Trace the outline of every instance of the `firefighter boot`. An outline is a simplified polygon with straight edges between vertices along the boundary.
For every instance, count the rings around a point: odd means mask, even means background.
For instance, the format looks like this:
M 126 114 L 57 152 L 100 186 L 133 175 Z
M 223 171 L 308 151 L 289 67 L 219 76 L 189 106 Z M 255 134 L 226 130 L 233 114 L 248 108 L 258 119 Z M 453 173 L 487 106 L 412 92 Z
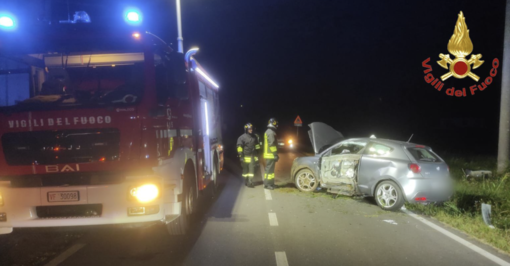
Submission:
M 252 175 L 247 178 L 248 182 L 247 180 L 247 186 L 250 188 L 254 188 L 253 177 L 253 175 Z
M 274 174 L 272 174 L 272 178 L 268 179 L 267 182 L 267 189 L 272 190 L 274 190 L 275 186 L 274 181 Z

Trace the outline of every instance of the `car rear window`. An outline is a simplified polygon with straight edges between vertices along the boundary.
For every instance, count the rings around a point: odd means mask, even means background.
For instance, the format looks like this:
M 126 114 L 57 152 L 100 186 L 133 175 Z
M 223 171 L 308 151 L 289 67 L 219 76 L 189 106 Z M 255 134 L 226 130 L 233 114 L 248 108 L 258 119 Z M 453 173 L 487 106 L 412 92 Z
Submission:
M 408 148 L 408 150 L 417 161 L 432 162 L 439 162 L 440 160 L 437 156 L 430 151 L 424 148 L 420 148 L 414 147 L 412 148 Z

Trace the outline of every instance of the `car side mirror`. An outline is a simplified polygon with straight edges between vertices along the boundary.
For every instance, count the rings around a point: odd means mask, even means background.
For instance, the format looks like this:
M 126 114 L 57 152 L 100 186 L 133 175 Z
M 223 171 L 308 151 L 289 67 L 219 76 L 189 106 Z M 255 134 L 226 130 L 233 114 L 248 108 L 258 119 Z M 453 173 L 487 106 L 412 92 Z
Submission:
M 346 149 L 345 149 L 343 150 L 342 150 L 341 154 L 345 154 L 350 153 L 350 150 Z

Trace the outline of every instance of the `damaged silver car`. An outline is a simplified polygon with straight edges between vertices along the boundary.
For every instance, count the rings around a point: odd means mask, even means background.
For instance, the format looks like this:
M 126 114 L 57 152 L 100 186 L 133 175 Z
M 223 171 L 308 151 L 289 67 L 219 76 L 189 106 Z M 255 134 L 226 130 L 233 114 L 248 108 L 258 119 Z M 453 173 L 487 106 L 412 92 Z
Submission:
M 453 193 L 453 185 L 448 166 L 430 147 L 401 141 L 372 138 L 357 138 L 345 139 L 342 134 L 324 123 L 316 122 L 309 125 L 310 129 L 309 134 L 312 145 L 315 152 L 314 156 L 296 158 L 293 163 L 290 177 L 298 189 L 304 192 L 311 192 L 316 190 L 319 185 L 331 193 L 352 196 L 374 197 L 377 204 L 384 210 L 395 211 L 400 209 L 405 202 L 419 203 L 443 202 L 448 200 Z

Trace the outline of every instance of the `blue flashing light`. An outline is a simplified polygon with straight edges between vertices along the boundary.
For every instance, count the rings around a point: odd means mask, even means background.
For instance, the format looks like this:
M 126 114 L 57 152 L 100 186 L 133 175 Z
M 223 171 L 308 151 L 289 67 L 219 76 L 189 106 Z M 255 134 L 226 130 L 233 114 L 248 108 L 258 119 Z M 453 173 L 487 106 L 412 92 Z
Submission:
M 0 29 L 6 31 L 11 31 L 16 29 L 17 27 L 17 22 L 16 17 L 10 14 L 6 13 L 0 13 Z
M 124 18 L 125 22 L 131 25 L 139 25 L 141 24 L 143 19 L 143 15 L 139 9 L 135 8 L 128 8 L 124 10 Z
M 140 19 L 140 17 L 138 13 L 133 11 L 129 12 L 128 11 L 127 18 L 128 20 L 134 22 L 138 22 Z
M 14 22 L 13 22 L 12 18 L 5 16 L 1 17 L 0 18 L 0 26 L 4 27 L 9 28 L 14 26 Z

